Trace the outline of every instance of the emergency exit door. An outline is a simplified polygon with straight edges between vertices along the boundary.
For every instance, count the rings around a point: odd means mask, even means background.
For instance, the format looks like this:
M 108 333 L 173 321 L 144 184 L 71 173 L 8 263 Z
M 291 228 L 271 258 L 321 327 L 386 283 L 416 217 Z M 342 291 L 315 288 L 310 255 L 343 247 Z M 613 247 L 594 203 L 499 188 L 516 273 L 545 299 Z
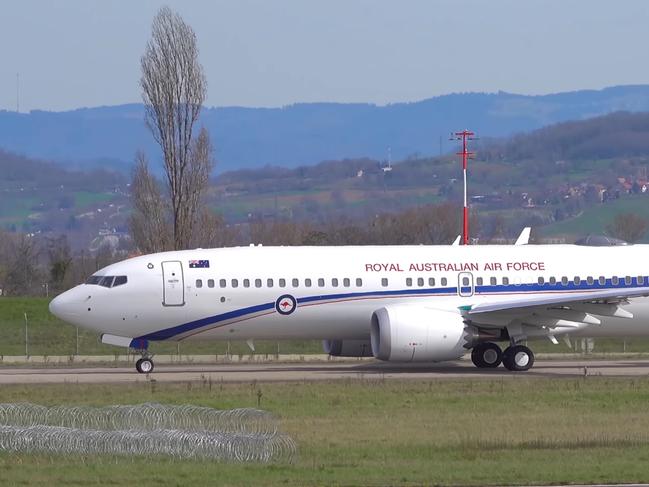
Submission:
M 168 261 L 162 263 L 163 281 L 163 306 L 182 306 L 185 304 L 184 299 L 184 281 L 182 265 L 180 261 Z
M 458 274 L 458 292 L 459 296 L 464 297 L 468 297 L 474 295 L 474 281 L 473 274 L 469 272 L 462 272 Z

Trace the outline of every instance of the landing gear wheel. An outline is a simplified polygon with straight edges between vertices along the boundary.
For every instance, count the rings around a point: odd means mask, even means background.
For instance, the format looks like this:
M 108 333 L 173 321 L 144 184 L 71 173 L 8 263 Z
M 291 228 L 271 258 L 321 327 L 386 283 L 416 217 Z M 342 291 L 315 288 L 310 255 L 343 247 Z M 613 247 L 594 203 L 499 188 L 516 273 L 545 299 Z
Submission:
M 153 361 L 149 358 L 144 358 L 138 359 L 135 365 L 136 367 L 137 372 L 147 374 L 153 371 L 154 366 Z
M 527 371 L 534 365 L 534 354 L 528 347 L 521 345 L 509 346 L 503 353 L 502 360 L 504 366 L 511 371 Z
M 471 358 L 474 365 L 479 368 L 496 368 L 502 363 L 502 350 L 496 343 L 480 343 L 474 347 L 471 354 Z

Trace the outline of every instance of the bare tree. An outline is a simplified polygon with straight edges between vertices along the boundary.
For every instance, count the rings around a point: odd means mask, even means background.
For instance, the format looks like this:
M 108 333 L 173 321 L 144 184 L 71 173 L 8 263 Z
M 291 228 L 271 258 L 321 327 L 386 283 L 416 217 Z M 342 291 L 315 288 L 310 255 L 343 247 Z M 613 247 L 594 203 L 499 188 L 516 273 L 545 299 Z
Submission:
M 626 241 L 630 243 L 635 243 L 642 239 L 646 234 L 649 227 L 649 221 L 646 219 L 634 213 L 622 213 L 617 215 L 614 219 L 606 228 L 608 233 L 612 236 Z
M 134 210 L 129 221 L 131 233 L 138 249 L 143 252 L 148 253 L 160 252 L 172 249 L 172 238 L 169 217 L 169 206 L 167 201 L 163 198 L 157 181 L 149 171 L 147 157 L 139 151 L 136 155 L 136 163 L 132 177 L 131 196 Z
M 69 270 L 72 263 L 72 258 L 71 251 L 66 235 L 61 235 L 57 237 L 51 237 L 47 239 L 46 243 L 49 265 L 49 276 L 50 282 L 54 290 L 70 287 L 71 282 L 65 279 L 70 276 Z
M 8 293 L 12 295 L 22 295 L 35 294 L 36 290 L 40 288 L 40 270 L 38 266 L 38 248 L 35 239 L 27 235 L 22 234 L 14 237 L 10 241 L 10 251 L 11 261 L 9 265 L 6 285 Z
M 207 131 L 202 130 L 198 138 L 194 140 L 194 126 L 198 119 L 206 94 L 207 85 L 202 66 L 198 61 L 198 48 L 194 31 L 179 15 L 167 7 L 162 7 L 154 19 L 151 36 L 141 60 L 142 75 L 141 80 L 142 94 L 146 110 L 146 122 L 163 153 L 165 173 L 171 201 L 173 248 L 180 249 L 188 247 L 197 218 L 196 214 L 198 203 L 206 187 L 212 164 L 210 143 Z

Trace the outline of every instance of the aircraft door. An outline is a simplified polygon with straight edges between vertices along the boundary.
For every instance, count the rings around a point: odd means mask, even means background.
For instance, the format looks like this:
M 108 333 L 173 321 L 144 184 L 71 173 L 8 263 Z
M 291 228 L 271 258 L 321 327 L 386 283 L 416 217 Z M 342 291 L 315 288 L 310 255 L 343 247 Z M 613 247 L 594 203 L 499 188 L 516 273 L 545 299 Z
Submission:
M 474 293 L 474 281 L 473 274 L 469 272 L 462 272 L 458 274 L 458 295 L 462 297 L 471 297 Z
M 163 282 L 163 306 L 182 306 L 185 304 L 184 299 L 184 281 L 182 265 L 180 261 L 169 261 L 165 262 L 162 262 Z

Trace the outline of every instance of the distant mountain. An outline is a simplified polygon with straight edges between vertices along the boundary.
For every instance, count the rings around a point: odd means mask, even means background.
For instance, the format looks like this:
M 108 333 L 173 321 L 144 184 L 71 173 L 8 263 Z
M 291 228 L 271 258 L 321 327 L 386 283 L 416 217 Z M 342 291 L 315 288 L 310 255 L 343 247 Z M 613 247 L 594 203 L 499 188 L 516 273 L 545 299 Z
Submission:
M 270 165 L 289 167 L 313 164 L 323 160 L 367 157 L 385 160 L 389 146 L 395 161 L 413 155 L 434 155 L 452 148 L 447 140 L 449 132 L 466 128 L 473 129 L 483 137 L 500 137 L 528 131 L 558 122 L 583 119 L 622 110 L 632 112 L 649 111 L 649 85 L 637 85 L 536 96 L 519 95 L 501 92 L 493 94 L 477 93 L 450 94 L 417 102 L 386 105 L 320 103 L 298 104 L 280 108 L 253 108 L 231 107 L 204 109 L 201 122 L 211 131 L 218 161 L 217 172 Z M 33 157 L 55 160 L 74 168 L 102 167 L 128 171 L 135 151 L 140 147 L 156 159 L 158 150 L 143 122 L 143 107 L 138 104 L 107 107 L 87 108 L 64 112 L 31 111 L 28 115 L 0 110 L 0 148 Z

